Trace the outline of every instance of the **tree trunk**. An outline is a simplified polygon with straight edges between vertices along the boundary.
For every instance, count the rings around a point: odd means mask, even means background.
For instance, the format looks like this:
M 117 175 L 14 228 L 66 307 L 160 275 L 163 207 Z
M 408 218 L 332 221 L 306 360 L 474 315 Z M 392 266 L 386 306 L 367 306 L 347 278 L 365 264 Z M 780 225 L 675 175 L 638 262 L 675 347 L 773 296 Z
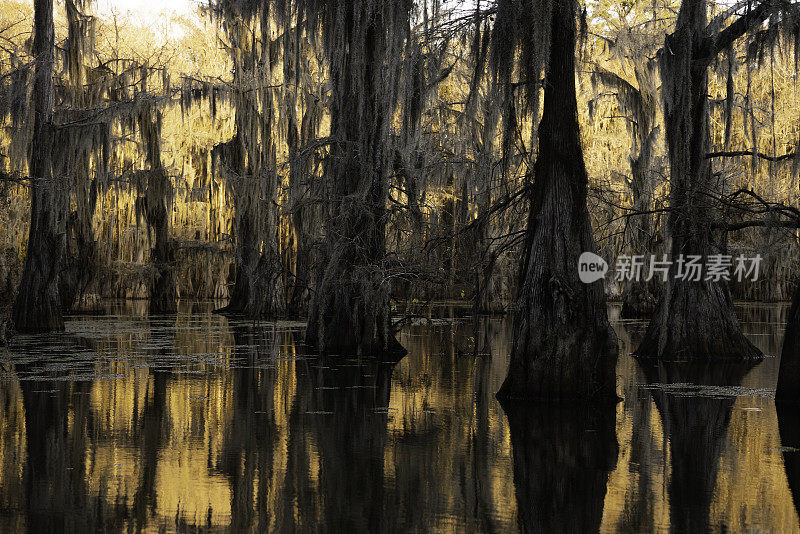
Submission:
M 311 209 L 304 201 L 304 181 L 313 173 L 310 158 L 302 161 L 300 152 L 301 148 L 309 143 L 317 134 L 319 126 L 319 104 L 309 99 L 299 125 L 295 122 L 294 115 L 290 115 L 287 143 L 289 151 L 290 169 L 289 201 L 291 208 L 289 231 L 290 246 L 286 255 L 288 264 L 284 271 L 288 273 L 287 290 L 287 314 L 293 317 L 306 317 L 309 309 L 312 259 L 311 236 L 307 228 L 309 220 L 313 220 Z M 296 106 L 296 96 L 292 93 L 288 101 Z
M 386 118 L 381 74 L 386 57 L 382 14 L 373 12 L 375 8 L 360 0 L 346 7 L 346 20 L 337 22 L 346 28 L 346 47 L 330 65 L 334 91 L 331 104 L 331 135 L 334 140 L 328 158 L 325 178 L 329 196 L 325 217 L 326 242 L 310 307 L 306 339 L 307 345 L 327 354 L 376 354 L 405 352 L 392 333 L 388 285 L 384 264 L 386 255 L 387 185 L 382 142 L 385 138 Z M 378 11 L 394 9 L 388 3 Z M 361 50 L 365 57 L 353 57 Z
M 707 95 L 709 58 L 701 55 L 707 18 L 706 0 L 684 0 L 681 5 L 674 33 L 667 36 L 661 62 L 665 122 L 670 166 L 670 212 L 668 225 L 672 243 L 672 267 L 669 279 L 644 338 L 636 352 L 638 356 L 662 359 L 755 358 L 762 354 L 743 334 L 734 310 L 726 281 L 689 281 L 676 278 L 678 256 L 699 255 L 705 260 L 711 254 L 726 254 L 726 236 L 714 227 L 722 217 L 720 211 L 710 194 L 721 189 L 712 173 L 710 160 L 705 157 L 710 145 Z
M 795 292 L 787 320 L 782 349 L 776 393 L 776 403 L 800 403 L 800 286 Z
M 162 115 L 155 107 L 149 107 L 146 114 L 141 117 L 140 124 L 141 135 L 149 168 L 146 172 L 146 185 L 144 203 L 144 213 L 148 228 L 148 238 L 154 243 L 150 256 L 150 264 L 156 270 L 150 282 L 149 291 L 150 295 L 149 310 L 151 314 L 173 313 L 177 312 L 178 291 L 174 275 L 174 245 L 170 238 L 170 207 L 173 194 L 170 179 L 162 165 L 161 148 Z
M 652 214 L 646 212 L 651 211 L 653 207 L 653 197 L 654 183 L 651 174 L 652 148 L 658 129 L 656 128 L 645 134 L 639 143 L 640 149 L 636 157 L 632 157 L 630 163 L 632 180 L 631 185 L 634 212 L 643 213 L 629 222 L 627 230 L 632 255 L 647 255 L 653 248 L 654 219 Z M 650 317 L 654 311 L 657 303 L 658 283 L 656 277 L 648 281 L 643 279 L 627 281 L 624 291 L 621 315 L 624 318 Z M 638 127 L 644 128 L 645 124 Z
M 35 75 L 32 97 L 35 117 L 30 160 L 30 176 L 31 220 L 25 264 L 13 313 L 13 317 L 16 328 L 21 331 L 39 331 L 64 330 L 59 289 L 59 275 L 61 259 L 65 246 L 65 235 L 63 230 L 65 203 L 61 189 L 55 182 L 58 178 L 53 174 L 52 154 L 55 138 L 55 129 L 52 123 L 53 102 L 54 29 L 52 0 L 35 0 L 33 53 L 36 58 Z
M 499 118 L 498 108 L 488 98 L 483 106 L 487 111 L 481 133 L 480 144 L 477 152 L 476 172 L 479 174 L 476 181 L 479 189 L 476 200 L 479 223 L 477 229 L 477 247 L 480 252 L 480 260 L 474 263 L 473 270 L 475 283 L 474 306 L 474 314 L 505 314 L 505 308 L 500 295 L 496 288 L 496 280 L 497 274 L 495 268 L 498 257 L 498 253 L 494 249 L 489 216 L 492 205 L 493 174 L 493 139 L 497 132 L 497 122 Z
M 271 230 L 267 234 L 267 242 L 262 242 L 258 215 L 259 211 L 252 206 L 253 199 L 238 203 L 243 208 L 237 217 L 236 279 L 229 304 L 219 312 L 237 315 L 242 315 L 253 318 L 268 317 L 272 318 L 282 316 L 286 308 L 284 303 L 283 286 L 281 279 L 282 268 L 278 254 L 272 244 L 277 238 L 274 221 L 267 215 L 267 228 Z M 254 195 L 255 202 L 259 202 L 260 192 Z
M 257 114 L 244 100 L 237 111 L 238 131 L 233 139 L 216 147 L 213 154 L 214 163 L 212 167 L 217 170 L 219 160 L 225 166 L 228 177 L 232 180 L 236 214 L 236 270 L 235 281 L 228 305 L 216 311 L 220 313 L 245 316 L 253 318 L 281 316 L 286 310 L 281 278 L 282 268 L 275 244 L 277 240 L 277 217 L 272 198 L 278 188 L 276 170 L 269 165 L 274 161 L 274 148 L 258 145 L 257 150 L 263 150 L 266 154 L 254 153 L 245 136 L 245 117 L 250 109 L 252 114 Z M 266 163 L 263 167 L 254 163 L 257 158 Z M 265 201 L 262 197 L 265 191 L 271 197 Z M 269 120 L 264 128 L 269 131 L 271 127 Z M 252 152 L 247 155 L 248 147 Z
M 236 227 L 236 272 L 235 281 L 228 305 L 223 309 L 226 313 L 246 315 L 255 303 L 256 276 L 258 263 L 260 246 L 258 234 L 258 222 L 255 216 L 255 210 L 243 204 L 251 202 L 248 199 L 243 202 L 237 202 Z
M 97 184 L 92 183 L 88 192 L 80 184 L 74 189 L 77 209 L 71 212 L 66 223 L 66 244 L 59 281 L 59 289 L 63 312 L 68 313 L 73 310 L 88 311 L 89 295 L 96 296 L 100 294 L 97 277 L 101 260 L 101 251 L 93 232 L 92 221 L 95 211 L 97 196 Z
M 539 129 L 539 151 L 535 166 L 525 250 L 519 292 L 516 304 L 513 347 L 508 374 L 498 396 L 555 400 L 569 398 L 616 398 L 615 370 L 617 355 L 616 337 L 608 321 L 602 281 L 584 285 L 579 279 L 578 258 L 583 252 L 595 250 L 587 206 L 587 175 L 580 144 L 575 83 L 575 0 L 558 0 L 553 9 L 549 71 L 546 82 L 543 114 Z
M 151 253 L 150 262 L 156 271 L 150 287 L 150 302 L 149 309 L 151 314 L 176 313 L 177 309 L 178 294 L 173 267 L 175 260 L 174 247 L 170 237 L 170 218 L 168 197 L 171 197 L 169 179 L 162 167 L 159 166 L 149 172 L 146 201 L 148 226 L 155 232 L 155 241 Z

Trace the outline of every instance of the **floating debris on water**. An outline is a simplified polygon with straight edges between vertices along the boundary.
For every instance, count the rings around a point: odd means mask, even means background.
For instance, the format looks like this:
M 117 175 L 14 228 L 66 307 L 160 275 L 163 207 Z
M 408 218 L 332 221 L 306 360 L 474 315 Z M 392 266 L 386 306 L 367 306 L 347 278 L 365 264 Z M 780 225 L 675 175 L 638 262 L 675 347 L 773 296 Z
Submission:
M 689 397 L 701 397 L 720 398 L 743 397 L 775 398 L 775 390 L 770 388 L 749 388 L 741 386 L 729 386 L 707 385 L 688 383 L 654 383 L 640 386 L 638 387 L 643 390 L 653 390 L 662 391 L 671 395 Z

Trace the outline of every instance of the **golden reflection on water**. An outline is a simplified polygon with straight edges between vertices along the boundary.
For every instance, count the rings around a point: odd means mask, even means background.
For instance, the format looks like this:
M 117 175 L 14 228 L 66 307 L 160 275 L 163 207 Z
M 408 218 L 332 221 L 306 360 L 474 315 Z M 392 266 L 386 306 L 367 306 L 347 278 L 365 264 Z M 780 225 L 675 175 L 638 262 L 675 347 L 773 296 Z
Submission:
M 629 356 L 645 323 L 615 321 L 621 344 L 617 386 L 622 400 L 607 417 L 570 410 L 521 410 L 510 421 L 494 396 L 506 372 L 511 333 L 508 320 L 443 321 L 406 327 L 399 339 L 410 352 L 397 365 L 304 357 L 299 325 L 238 322 L 208 313 L 208 307 L 196 307 L 172 317 L 149 318 L 140 310 L 124 308 L 109 316 L 73 318 L 64 336 L 19 337 L 2 363 L 0 398 L 0 531 L 228 531 L 495 531 L 532 530 L 666 531 L 682 527 L 707 531 L 800 531 L 784 464 L 776 411 L 771 395 L 777 375 L 778 357 L 769 358 L 745 374 L 735 396 L 695 399 L 640 386 L 654 380 Z M 740 309 L 748 334 L 769 355 L 779 354 L 785 308 L 763 306 Z

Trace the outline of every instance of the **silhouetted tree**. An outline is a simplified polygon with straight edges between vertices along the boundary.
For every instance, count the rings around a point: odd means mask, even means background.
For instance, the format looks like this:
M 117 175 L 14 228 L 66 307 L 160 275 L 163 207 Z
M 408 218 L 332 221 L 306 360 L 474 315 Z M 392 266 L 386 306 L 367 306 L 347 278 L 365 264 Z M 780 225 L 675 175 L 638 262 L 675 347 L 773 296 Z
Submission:
M 16 328 L 21 331 L 37 331 L 60 330 L 64 328 L 59 290 L 59 276 L 65 244 L 64 236 L 65 202 L 63 184 L 59 183 L 60 177 L 53 172 L 53 153 L 56 141 L 56 128 L 53 123 L 53 108 L 54 28 L 52 0 L 36 0 L 34 4 L 34 27 L 33 54 L 36 60 L 32 98 L 34 122 L 29 161 L 30 184 L 31 221 L 24 268 L 13 313 L 13 318 Z
M 549 68 L 545 79 L 543 115 L 538 130 L 538 154 L 531 178 L 529 217 L 515 313 L 513 346 L 508 374 L 498 396 L 552 399 L 577 398 L 615 398 L 616 337 L 608 321 L 602 281 L 584 285 L 579 279 L 578 258 L 583 252 L 595 250 L 587 205 L 587 176 L 580 141 L 575 84 L 576 4 L 573 0 L 554 0 L 545 11 L 540 10 L 535 14 L 548 17 L 548 62 Z M 495 32 L 504 31 L 504 17 L 514 17 L 515 11 L 502 12 L 499 5 Z M 528 84 L 535 84 L 539 74 L 539 67 L 526 71 Z M 524 26 L 515 30 L 524 33 Z

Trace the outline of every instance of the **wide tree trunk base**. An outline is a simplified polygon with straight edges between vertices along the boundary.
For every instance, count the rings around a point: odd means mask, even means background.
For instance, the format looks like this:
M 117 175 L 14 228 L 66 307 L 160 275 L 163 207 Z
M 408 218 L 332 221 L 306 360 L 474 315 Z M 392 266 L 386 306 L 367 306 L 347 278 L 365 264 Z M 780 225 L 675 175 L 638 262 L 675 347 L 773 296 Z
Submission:
M 524 401 L 554 402 L 591 399 L 592 403 L 617 403 L 620 399 L 616 392 L 616 366 L 617 338 L 610 326 L 603 331 L 571 330 L 576 334 L 559 339 L 552 336 L 544 342 L 544 346 L 528 349 L 529 356 L 516 358 L 510 367 L 508 375 L 496 396 L 504 403 L 511 400 Z
M 269 262 L 266 258 L 261 257 L 253 275 L 240 268 L 237 273 L 236 282 L 228 305 L 213 311 L 213 313 L 234 317 L 245 317 L 253 319 L 276 318 L 285 316 L 285 307 L 283 297 L 283 287 L 280 276 L 280 268 L 278 264 Z
M 721 283 L 676 281 L 666 288 L 641 344 L 634 354 L 639 358 L 669 361 L 716 360 L 751 360 L 763 358 L 763 353 L 750 342 L 742 331 L 726 286 Z
M 353 335 L 346 335 L 348 331 L 352 332 L 352 328 L 343 326 L 337 328 L 331 324 L 324 328 L 325 341 L 321 340 L 318 331 L 310 319 L 306 332 L 305 342 L 309 351 L 315 351 L 321 355 L 358 356 L 371 357 L 391 362 L 396 362 L 403 358 L 409 352 L 391 333 L 383 339 L 368 343 L 355 341 Z M 339 332 L 339 335 L 333 335 L 332 332 Z
M 158 278 L 150 289 L 149 313 L 152 315 L 169 314 L 175 314 L 178 310 L 178 292 L 176 283 L 171 269 L 166 266 L 158 266 Z
M 64 322 L 61 309 L 61 301 L 57 287 L 58 285 L 57 279 L 48 284 L 40 277 L 26 277 L 24 274 L 12 315 L 15 330 L 19 332 L 38 333 L 64 330 Z
M 349 255 L 337 251 L 327 263 L 325 268 L 320 274 L 310 307 L 305 339 L 306 344 L 311 350 L 323 355 L 386 357 L 393 359 L 404 356 L 407 352 L 395 338 L 392 325 L 389 289 L 382 268 L 353 265 Z

